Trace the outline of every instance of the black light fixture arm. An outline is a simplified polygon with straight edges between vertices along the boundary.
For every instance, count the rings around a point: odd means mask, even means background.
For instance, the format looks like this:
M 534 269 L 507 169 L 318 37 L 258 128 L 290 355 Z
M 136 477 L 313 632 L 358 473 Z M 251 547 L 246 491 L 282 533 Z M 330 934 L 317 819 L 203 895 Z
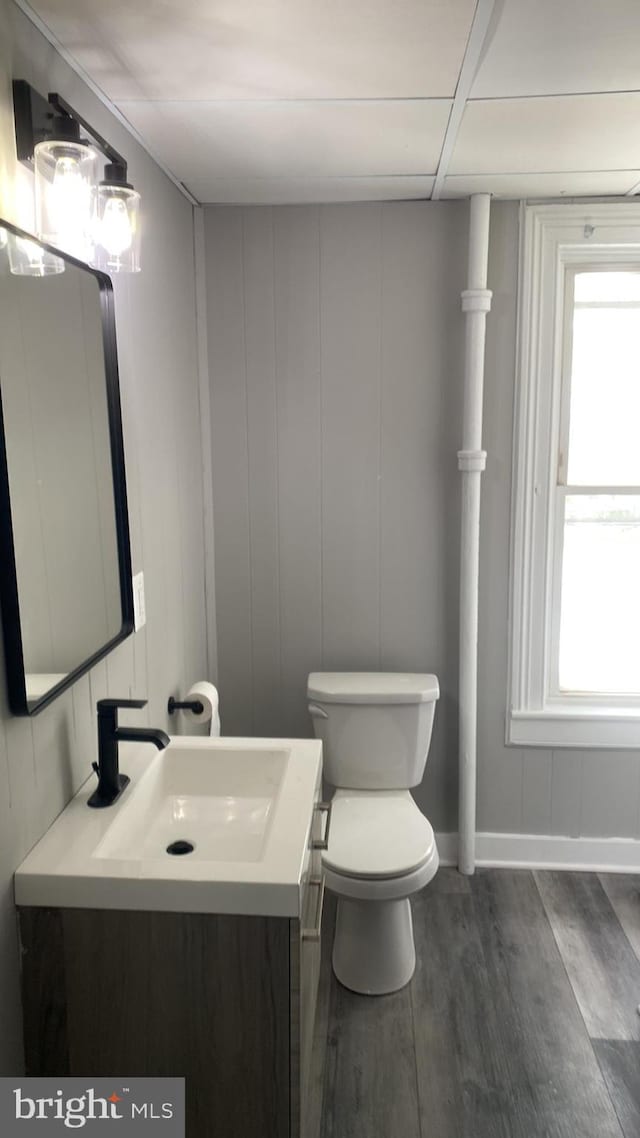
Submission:
M 127 163 L 125 158 L 81 115 L 57 92 L 51 92 L 45 97 L 41 95 L 25 80 L 13 80 L 13 89 L 17 152 L 18 159 L 32 169 L 35 144 L 54 137 L 55 131 L 55 120 L 68 119 L 84 130 L 109 162 L 112 179 L 125 185 L 127 181 Z
M 48 102 L 55 110 L 75 120 L 91 137 L 103 154 L 108 158 L 110 163 L 123 168 L 126 182 L 127 162 L 121 154 L 102 136 L 59 94 L 51 91 L 48 95 Z

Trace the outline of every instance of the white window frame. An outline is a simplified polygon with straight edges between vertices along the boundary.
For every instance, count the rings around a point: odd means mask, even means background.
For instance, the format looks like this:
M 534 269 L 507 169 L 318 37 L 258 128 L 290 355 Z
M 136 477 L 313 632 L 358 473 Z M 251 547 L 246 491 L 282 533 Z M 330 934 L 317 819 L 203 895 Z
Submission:
M 633 201 L 621 203 L 594 203 L 521 206 L 517 355 L 511 536 L 509 686 L 507 698 L 506 741 L 509 745 L 546 747 L 627 748 L 640 746 L 640 698 L 554 693 L 551 643 L 554 635 L 554 573 L 558 572 L 557 464 L 560 433 L 563 369 L 566 273 L 572 267 L 610 268 L 640 265 L 640 204 Z

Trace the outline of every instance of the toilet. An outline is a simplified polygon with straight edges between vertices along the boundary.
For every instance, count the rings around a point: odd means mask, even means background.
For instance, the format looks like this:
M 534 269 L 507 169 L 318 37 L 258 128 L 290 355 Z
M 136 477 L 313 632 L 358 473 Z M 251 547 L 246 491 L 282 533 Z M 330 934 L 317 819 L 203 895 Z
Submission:
M 426 764 L 439 688 L 436 676 L 429 674 L 352 672 L 314 673 L 308 678 L 308 706 L 316 737 L 322 740 L 324 777 L 334 787 L 328 841 L 323 857 L 326 887 L 338 897 L 332 964 L 335 975 L 344 986 L 360 994 L 379 995 L 399 990 L 410 981 L 416 965 L 410 898 L 434 877 L 439 861 L 433 829 L 412 798 L 409 789 L 421 783 Z

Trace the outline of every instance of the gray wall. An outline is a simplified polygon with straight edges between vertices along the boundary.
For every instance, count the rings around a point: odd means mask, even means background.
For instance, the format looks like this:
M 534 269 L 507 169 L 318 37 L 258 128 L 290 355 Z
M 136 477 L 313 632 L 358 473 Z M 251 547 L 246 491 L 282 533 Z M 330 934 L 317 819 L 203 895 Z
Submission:
M 461 427 L 462 339 L 459 293 L 466 281 L 467 203 L 425 203 L 206 210 L 206 246 L 213 453 L 219 676 L 223 729 L 230 733 L 309 734 L 304 695 L 306 674 L 313 668 L 416 669 L 437 671 L 443 687 L 426 779 L 416 796 L 438 830 L 456 830 L 457 763 L 456 740 L 457 697 L 458 477 L 456 459 Z M 483 831 L 639 837 L 640 767 L 637 756 L 621 752 L 546 751 L 505 747 L 509 538 L 518 238 L 518 205 L 493 204 L 489 283 L 495 295 L 488 324 L 484 443 L 490 457 L 483 483 L 481 556 L 478 827 Z
M 216 543 L 216 602 L 222 725 L 225 733 L 309 735 L 304 686 L 312 669 L 373 669 L 436 671 L 443 687 L 422 800 L 439 827 L 454 828 L 456 725 L 458 500 L 455 456 L 459 426 L 462 319 L 459 301 L 459 267 L 466 255 L 466 206 L 374 205 L 206 210 L 206 244 L 209 352 L 212 386 L 213 478 Z
M 135 715 L 135 721 L 166 725 L 166 697 L 206 673 L 202 467 L 197 379 L 192 210 L 188 203 L 13 4 L 0 0 L 0 215 L 20 223 L 30 176 L 15 164 L 10 78 L 24 77 L 42 91 L 58 90 L 129 158 L 131 178 L 144 197 L 143 273 L 114 280 L 134 572 L 144 568 L 148 624 L 33 720 L 13 718 L 7 708 L 4 681 L 0 679 L 0 1074 L 11 1074 L 22 1069 L 16 931 L 12 900 L 12 872 L 85 779 L 95 756 L 95 701 L 102 696 L 148 696 L 148 709 Z

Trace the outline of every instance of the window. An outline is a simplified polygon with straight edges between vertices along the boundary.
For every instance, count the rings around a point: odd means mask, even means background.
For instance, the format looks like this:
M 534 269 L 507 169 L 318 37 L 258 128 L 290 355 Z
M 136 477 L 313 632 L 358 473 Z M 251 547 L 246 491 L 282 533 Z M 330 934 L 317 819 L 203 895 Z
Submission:
M 523 208 L 519 321 L 518 384 L 515 441 L 511 616 L 512 638 L 507 742 L 543 746 L 626 747 L 640 744 L 640 208 L 631 203 L 587 206 L 540 206 Z

